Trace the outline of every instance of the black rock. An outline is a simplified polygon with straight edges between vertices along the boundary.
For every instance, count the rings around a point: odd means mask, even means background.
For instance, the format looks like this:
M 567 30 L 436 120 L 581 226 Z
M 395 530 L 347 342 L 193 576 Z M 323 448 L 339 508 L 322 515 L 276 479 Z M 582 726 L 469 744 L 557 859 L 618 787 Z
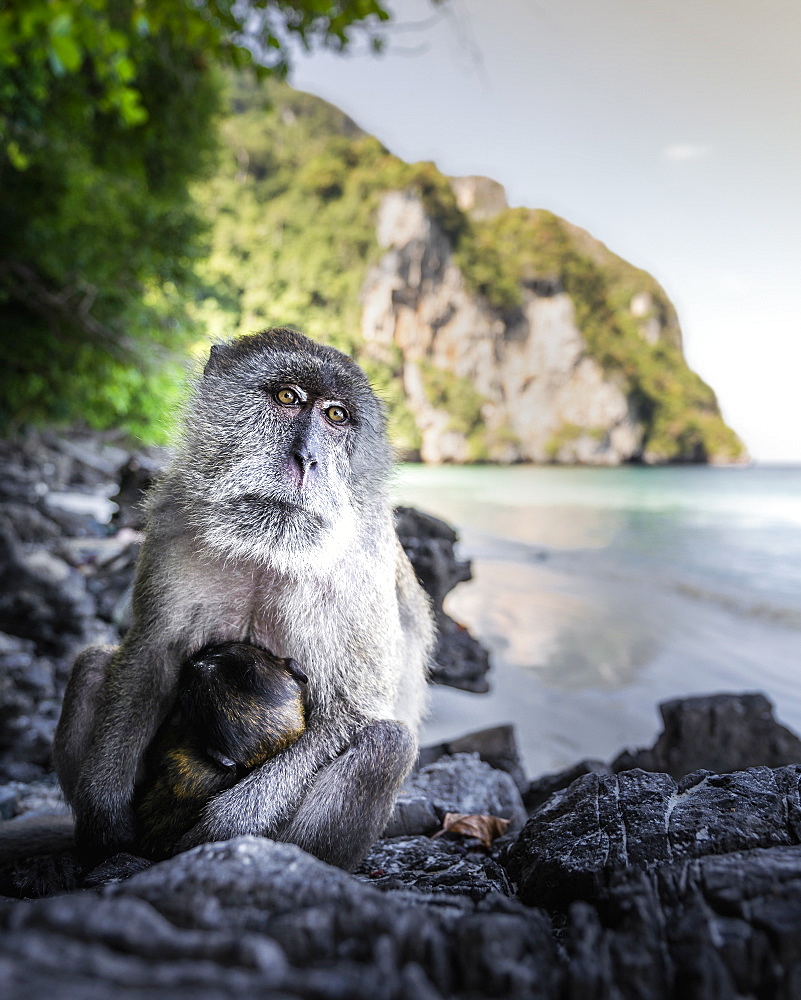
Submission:
M 74 509 L 76 502 L 83 508 L 84 493 L 75 494 L 50 494 L 41 501 L 40 505 L 48 519 L 56 523 L 63 536 L 69 538 L 101 538 L 105 536 L 107 529 L 103 514 L 108 512 L 108 506 L 103 497 L 97 498 L 97 502 L 92 504 L 92 510 Z
M 431 835 L 442 826 L 442 815 L 438 814 L 430 797 L 412 786 L 408 779 L 399 794 L 392 813 L 382 836 L 392 838 L 420 834 Z
M 240 838 L 226 843 L 206 845 L 91 894 L 83 893 L 37 901 L 0 904 L 0 971 L 8 1000 L 114 996 L 183 997 L 245 996 L 411 1000 L 459 996 L 557 999 L 562 975 L 548 917 L 490 890 L 479 898 L 437 891 L 380 891 L 349 874 L 327 866 L 293 846 L 256 838 Z
M 128 451 L 109 443 L 109 434 L 63 430 L 59 432 L 30 430 L 25 434 L 13 439 L 0 439 L 0 497 L 13 512 L 13 517 L 23 531 L 19 536 L 25 541 L 40 541 L 36 538 L 22 537 L 28 524 L 38 533 L 42 527 L 41 523 L 22 514 L 22 508 L 36 508 L 39 514 L 49 515 L 60 524 L 61 530 L 74 538 L 82 535 L 93 510 L 112 511 L 107 499 L 113 492 L 120 468 L 128 457 Z M 97 531 L 100 526 L 96 523 L 89 531 Z
M 0 792 L 7 794 L 9 801 L 13 801 L 13 809 L 7 818 L 45 814 L 60 816 L 69 816 L 69 809 L 63 797 L 56 776 L 52 773 L 43 777 L 24 781 L 13 780 L 0 787 Z
M 554 795 L 532 815 L 510 852 L 505 866 L 523 902 L 564 911 L 573 899 L 596 900 L 614 871 L 633 867 L 647 871 L 681 860 L 801 842 L 801 765 L 772 769 L 763 767 L 722 775 L 701 771 L 685 777 L 678 785 L 669 775 L 633 770 L 610 776 L 589 773 Z
M 453 687 L 475 693 L 486 693 L 490 686 L 486 676 L 490 669 L 489 653 L 470 633 L 464 626 L 456 622 L 442 611 L 437 616 L 438 637 L 430 679 L 434 683 Z
M 796 1000 L 801 982 L 801 848 L 789 845 L 675 862 L 649 872 L 629 868 L 613 874 L 594 907 L 582 902 L 571 904 L 562 940 L 567 961 L 566 996 L 588 998 L 638 998 L 642 1000 L 717 1000 L 750 997 L 774 1000 Z
M 385 836 L 356 875 L 347 875 L 289 846 L 254 837 L 205 846 L 156 866 L 130 855 L 118 855 L 90 871 L 67 849 L 72 826 L 53 777 L 31 782 L 44 773 L 66 674 L 76 646 L 85 641 L 116 641 L 140 539 L 138 498 L 159 467 L 148 453 L 142 459 L 86 435 L 32 435 L 14 444 L 0 441 L 0 567 L 10 585 L 0 594 L 0 777 L 19 781 L 0 787 L 0 817 L 31 824 L 51 815 L 56 823 L 51 848 L 32 864 L 23 840 L 14 859 L 0 867 L 0 892 L 32 896 L 55 885 L 65 895 L 36 901 L 0 900 L 0 994 L 11 999 L 146 997 L 195 1000 L 244 995 L 277 998 L 436 1000 L 451 997 L 559 998 L 559 1000 L 792 1000 L 801 995 L 801 741 L 773 718 L 769 702 L 761 694 L 721 695 L 665 703 L 663 732 L 651 749 L 625 751 L 611 765 L 589 760 L 526 784 L 511 727 L 496 727 L 421 752 L 420 769 L 406 784 Z M 471 690 L 486 690 L 487 653 L 442 611 L 442 598 L 471 573 L 454 553 L 456 534 L 438 519 L 400 508 L 398 532 L 436 609 L 440 631 L 435 679 Z M 520 834 L 502 836 L 486 853 L 455 833 L 431 839 L 447 812 L 490 813 L 511 818 L 518 831 L 527 820 L 520 790 L 532 815 Z M 108 497 L 125 466 L 113 529 L 78 511 L 83 496 Z
M 462 753 L 477 753 L 481 759 L 496 769 L 505 771 L 511 775 L 521 792 L 527 790 L 530 786 L 526 779 L 517 744 L 514 727 L 510 725 L 500 725 L 470 733 L 445 743 L 421 747 L 418 763 L 419 767 L 423 767 L 447 755 Z
M 760 692 L 736 694 L 719 694 L 666 701 L 659 706 L 664 725 L 663 731 L 651 749 L 625 750 L 610 764 L 614 772 L 640 767 L 645 770 L 665 772 L 677 779 L 702 767 L 720 773 L 761 765 L 772 767 L 801 762 L 801 739 L 775 720 L 771 702 Z
M 457 584 L 471 579 L 470 563 L 456 559 L 454 550 L 458 535 L 448 524 L 432 516 L 411 508 L 397 507 L 395 513 L 396 529 L 401 542 L 413 566 L 418 579 L 431 598 L 438 629 L 438 639 L 431 679 L 435 682 L 478 693 L 487 692 L 489 688 L 486 675 L 490 667 L 488 652 L 469 633 L 465 628 L 445 614 L 442 606 L 444 598 Z
M 0 591 L 0 629 L 14 636 L 33 640 L 37 653 L 59 655 L 74 647 L 75 641 L 85 634 L 88 621 L 94 614 L 94 604 L 86 589 L 82 576 L 65 562 L 43 548 L 26 552 L 7 530 L 0 529 L 0 570 L 6 580 L 14 581 L 13 586 Z
M 384 833 L 384 837 L 391 837 L 434 832 L 438 828 L 447 813 L 487 814 L 511 820 L 510 829 L 517 831 L 525 822 L 526 814 L 518 788 L 509 774 L 492 768 L 475 754 L 459 754 L 442 758 L 412 774 L 401 789 L 394 812 Z
M 395 510 L 395 524 L 397 533 L 413 565 L 418 579 L 430 596 L 436 609 L 440 610 L 445 597 L 458 583 L 470 580 L 472 576 L 469 562 L 456 560 L 454 550 L 458 537 L 455 531 L 444 521 L 412 508 L 399 506 Z
M 82 886 L 87 887 L 97 887 L 119 882 L 151 867 L 153 862 L 126 852 L 121 852 L 108 859 L 98 866 L 92 869 L 82 877 Z
M 16 815 L 17 801 L 17 795 L 14 789 L 8 786 L 2 786 L 0 789 L 0 821 L 8 820 Z
M 511 897 L 511 891 L 504 869 L 485 853 L 468 850 L 456 840 L 418 836 L 381 839 L 373 848 L 357 871 L 357 877 L 380 889 L 407 889 L 420 892 L 462 895 L 478 901 L 492 891 Z
M 153 447 L 139 450 L 131 454 L 121 468 L 118 476 L 119 486 L 118 492 L 112 497 L 118 508 L 112 519 L 115 529 L 129 528 L 139 531 L 143 530 L 145 521 L 144 500 L 147 493 L 169 462 L 169 453 L 166 449 Z
M 65 464 L 61 479 L 57 488 L 61 486 L 82 488 L 91 491 L 117 479 L 121 467 L 128 457 L 128 451 L 111 443 L 114 434 L 76 431 L 42 432 L 41 439 L 52 455 L 67 458 L 70 462 Z
M 126 545 L 115 552 L 108 558 L 94 560 L 87 575 L 87 588 L 96 601 L 97 613 L 100 618 L 116 627 L 121 635 L 130 627 L 131 615 L 131 600 L 136 563 L 141 547 L 141 536 L 130 531 L 121 532 L 117 537 L 121 539 L 127 534 L 131 539 Z
M 36 544 L 52 548 L 61 540 L 63 533 L 61 526 L 34 506 L 12 502 L 6 502 L 0 511 L 0 525 L 19 542 L 30 544 Z
M 557 772 L 546 774 L 531 781 L 523 791 L 523 800 L 527 811 L 532 812 L 545 802 L 553 793 L 569 786 L 575 780 L 583 775 L 591 773 L 608 775 L 613 773 L 611 767 L 600 760 L 592 759 L 585 759 L 576 764 Z
M 310 998 L 520 997 L 670 1000 L 750 997 L 795 1000 L 801 980 L 801 765 L 720 775 L 701 770 L 676 783 L 669 775 L 633 771 L 611 775 L 589 770 L 535 811 L 503 863 L 529 909 L 513 899 L 497 854 L 478 853 L 459 838 L 414 836 L 379 840 L 355 876 L 329 867 L 293 847 L 254 837 L 206 846 L 144 870 L 147 862 L 122 854 L 89 873 L 70 869 L 70 855 L 50 859 L 65 891 L 76 883 L 84 891 L 46 900 L 0 903 L 0 979 L 9 999 L 120 995 L 213 997 L 233 994 Z M 438 820 L 445 811 L 502 811 L 505 800 L 521 804 L 514 781 L 475 756 L 440 757 L 416 775 L 417 793 Z M 13 892 L 33 892 L 48 869 L 17 868 Z M 37 808 L 36 789 L 21 788 L 19 798 Z M 539 905 L 553 912 L 555 931 Z
M 32 641 L 0 633 L 0 779 L 13 780 L 28 780 L 41 776 L 49 767 L 51 746 L 58 715 L 55 668 L 52 660 L 36 656 L 35 645 Z

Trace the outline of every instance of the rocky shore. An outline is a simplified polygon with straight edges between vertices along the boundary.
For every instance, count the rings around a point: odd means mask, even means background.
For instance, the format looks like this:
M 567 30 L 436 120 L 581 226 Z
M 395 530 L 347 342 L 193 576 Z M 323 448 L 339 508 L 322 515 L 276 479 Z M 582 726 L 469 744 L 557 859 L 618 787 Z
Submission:
M 266 998 L 428 1000 L 456 997 L 552 998 L 562 1000 L 756 997 L 789 1000 L 801 993 L 801 741 L 776 721 L 764 696 L 755 693 L 688 699 L 662 705 L 664 729 L 650 748 L 624 750 L 612 761 L 585 760 L 558 774 L 526 777 L 509 727 L 499 727 L 423 750 L 384 835 L 354 875 L 330 867 L 292 846 L 252 837 L 202 846 L 158 865 L 122 854 L 89 871 L 63 851 L 48 859 L 63 891 L 41 899 L 40 864 L 21 856 L 0 865 L 0 996 L 11 998 Z M 140 492 L 164 460 L 158 452 L 132 453 L 96 436 L 40 437 L 0 445 L 0 565 L 0 816 L 2 833 L 67 812 L 49 769 L 49 751 L 64 684 L 75 650 L 90 641 L 116 641 L 128 618 L 128 585 L 141 538 Z M 405 509 L 398 514 L 398 532 L 437 608 L 442 637 L 436 680 L 475 690 L 486 689 L 487 655 L 464 629 L 442 617 L 442 597 L 470 572 L 453 557 L 454 533 L 440 522 Z

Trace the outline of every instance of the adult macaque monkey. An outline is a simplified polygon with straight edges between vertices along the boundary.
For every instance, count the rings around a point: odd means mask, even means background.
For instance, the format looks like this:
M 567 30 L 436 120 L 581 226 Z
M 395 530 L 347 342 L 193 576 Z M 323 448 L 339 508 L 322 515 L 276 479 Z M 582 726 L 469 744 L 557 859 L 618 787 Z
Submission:
M 381 832 L 417 752 L 416 730 L 423 710 L 433 630 L 428 603 L 395 534 L 386 485 L 391 466 L 382 409 L 361 369 L 348 357 L 288 329 L 275 329 L 214 347 L 187 414 L 185 433 L 173 464 L 150 497 L 148 525 L 136 576 L 133 625 L 118 650 L 98 646 L 83 653 L 73 668 L 56 737 L 55 768 L 76 817 L 76 842 L 86 856 L 105 855 L 131 847 L 134 837 L 132 802 L 145 751 L 176 698 L 180 665 L 209 639 L 249 641 L 301 663 L 308 678 L 306 728 L 298 740 L 210 801 L 180 847 L 253 833 L 297 844 L 326 861 L 348 869 L 355 866 Z

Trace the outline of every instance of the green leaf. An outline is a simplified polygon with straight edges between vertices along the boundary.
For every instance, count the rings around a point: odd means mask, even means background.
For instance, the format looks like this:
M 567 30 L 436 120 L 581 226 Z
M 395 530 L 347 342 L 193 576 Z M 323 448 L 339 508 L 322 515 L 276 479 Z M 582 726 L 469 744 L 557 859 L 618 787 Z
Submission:
M 117 60 L 115 67 L 118 78 L 123 82 L 127 83 L 135 77 L 136 73 L 136 66 L 132 59 L 126 57 Z
M 74 72 L 81 67 L 83 59 L 82 51 L 71 36 L 65 35 L 58 35 L 51 38 L 51 54 L 55 56 L 60 67 L 60 75 L 66 72 Z
M 5 147 L 6 154 L 11 164 L 18 170 L 22 171 L 27 169 L 30 164 L 30 159 L 21 149 L 15 140 L 10 140 Z

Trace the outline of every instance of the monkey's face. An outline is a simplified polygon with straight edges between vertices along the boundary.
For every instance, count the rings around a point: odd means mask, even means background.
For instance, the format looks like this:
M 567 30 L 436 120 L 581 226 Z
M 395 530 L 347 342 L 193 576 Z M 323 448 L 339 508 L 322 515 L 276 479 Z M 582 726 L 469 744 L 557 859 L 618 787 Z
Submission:
M 273 330 L 213 348 L 187 425 L 187 460 L 193 505 L 191 517 L 207 542 L 223 554 L 260 560 L 290 572 L 296 559 L 307 564 L 312 546 L 316 557 L 342 548 L 353 534 L 357 520 L 383 493 L 390 462 L 382 409 L 359 366 L 337 351 L 317 344 L 292 330 Z

